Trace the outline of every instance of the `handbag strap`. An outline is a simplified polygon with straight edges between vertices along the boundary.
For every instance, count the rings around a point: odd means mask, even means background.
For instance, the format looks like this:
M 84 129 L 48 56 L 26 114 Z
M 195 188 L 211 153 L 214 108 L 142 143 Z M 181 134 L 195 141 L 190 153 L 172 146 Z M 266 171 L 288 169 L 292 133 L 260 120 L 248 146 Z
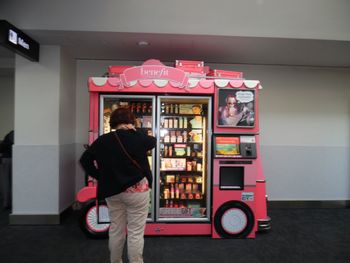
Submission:
M 125 154 L 132 162 L 140 171 L 144 172 L 144 171 L 137 161 L 133 159 L 130 155 L 126 150 L 117 133 L 118 132 L 114 132 L 114 134 L 122 149 Z

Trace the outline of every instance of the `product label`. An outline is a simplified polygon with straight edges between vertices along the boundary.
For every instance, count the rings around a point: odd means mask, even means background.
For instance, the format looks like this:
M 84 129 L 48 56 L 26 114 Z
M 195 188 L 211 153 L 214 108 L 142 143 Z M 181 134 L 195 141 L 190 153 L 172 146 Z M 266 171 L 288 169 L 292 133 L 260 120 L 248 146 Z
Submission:
M 177 218 L 198 218 L 205 217 L 206 208 L 161 208 L 159 209 L 160 217 Z
M 254 201 L 254 193 L 252 192 L 242 192 L 241 200 L 244 201 Z

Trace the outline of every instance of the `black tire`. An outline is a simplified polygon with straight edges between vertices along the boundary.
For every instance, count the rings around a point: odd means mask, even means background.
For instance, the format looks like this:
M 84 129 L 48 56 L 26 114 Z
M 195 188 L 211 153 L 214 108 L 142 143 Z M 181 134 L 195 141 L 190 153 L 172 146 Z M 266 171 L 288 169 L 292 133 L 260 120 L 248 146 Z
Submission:
M 108 238 L 109 223 L 103 223 L 99 224 L 97 221 L 97 211 L 96 200 L 91 200 L 84 205 L 81 211 L 81 214 L 79 219 L 79 223 L 80 227 L 87 237 L 97 239 L 101 239 Z M 105 202 L 100 202 L 99 207 L 99 209 L 103 209 L 103 212 L 106 212 L 107 206 Z
M 255 219 L 252 211 L 249 206 L 244 203 L 237 201 L 230 201 L 225 203 L 216 211 L 214 219 L 214 224 L 216 232 L 223 238 L 244 238 L 248 236 L 251 232 L 254 226 Z

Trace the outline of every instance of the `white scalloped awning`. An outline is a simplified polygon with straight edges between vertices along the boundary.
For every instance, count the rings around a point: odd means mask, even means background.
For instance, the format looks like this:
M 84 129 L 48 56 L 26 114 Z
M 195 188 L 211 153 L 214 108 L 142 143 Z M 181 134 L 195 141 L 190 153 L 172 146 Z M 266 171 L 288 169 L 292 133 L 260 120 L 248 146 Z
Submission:
M 214 81 L 216 86 L 220 88 L 231 87 L 236 88 L 240 88 L 244 86 L 247 88 L 257 88 L 261 89 L 260 82 L 257 80 L 238 80 L 220 79 L 215 79 Z
M 109 78 L 103 77 L 93 77 L 92 79 L 93 83 L 97 86 L 103 86 L 107 83 L 107 79 Z
M 206 79 L 190 78 L 188 82 L 187 88 L 191 89 L 197 86 L 204 88 L 210 88 L 214 82 L 217 87 L 221 88 L 230 87 L 235 88 L 239 88 L 244 87 L 253 89 L 254 88 L 263 89 L 258 80 L 241 80 L 219 79 Z M 148 87 L 154 85 L 160 88 L 166 87 L 169 83 L 173 87 L 180 87 L 180 83 L 161 79 L 148 79 L 146 80 L 133 81 L 129 83 L 129 87 L 136 86 L 134 85 L 138 84 L 143 87 Z M 107 77 L 92 77 L 92 82 L 97 86 L 104 86 L 108 81 L 108 84 L 114 87 L 118 87 L 122 84 L 119 78 L 113 77 L 105 78 Z

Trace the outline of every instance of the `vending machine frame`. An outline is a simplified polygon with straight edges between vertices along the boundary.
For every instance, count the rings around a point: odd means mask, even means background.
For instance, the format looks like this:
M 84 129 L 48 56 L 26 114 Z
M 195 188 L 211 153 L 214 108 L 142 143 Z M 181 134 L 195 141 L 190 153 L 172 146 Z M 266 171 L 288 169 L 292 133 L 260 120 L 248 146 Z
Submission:
M 258 113 L 258 95 L 255 100 L 255 122 L 253 127 L 224 127 L 217 124 L 218 116 L 215 111 L 219 105 L 219 97 L 217 92 L 221 89 L 251 91 L 258 94 L 258 90 L 262 88 L 259 81 L 253 80 L 245 80 L 241 78 L 231 77 L 208 76 L 203 70 L 203 63 L 191 64 L 181 68 L 181 63 L 176 63 L 177 67 L 169 67 L 156 60 L 148 60 L 140 66 L 114 66 L 110 67 L 109 77 L 90 77 L 88 83 L 90 95 L 89 143 L 93 142 L 101 133 L 101 98 L 110 96 L 123 97 L 138 96 L 148 98 L 152 97 L 153 109 L 158 108 L 158 114 L 153 121 L 153 131 L 155 136 L 159 136 L 159 123 L 160 117 L 159 109 L 160 98 L 209 98 L 208 135 L 208 157 L 207 172 L 208 176 L 207 187 L 207 216 L 202 219 L 191 220 L 178 219 L 164 220 L 159 218 L 159 186 L 153 185 L 156 189 L 152 209 L 152 213 L 157 210 L 148 221 L 145 230 L 145 235 L 210 235 L 214 238 L 254 238 L 256 230 L 270 230 L 270 219 L 267 215 L 266 181 L 262 171 L 258 134 L 259 130 Z M 230 235 L 221 234 L 215 226 L 217 221 L 215 214 L 228 203 L 237 202 L 242 206 L 246 206 L 241 201 L 243 193 L 235 191 L 228 191 L 229 195 L 225 197 L 225 191 L 214 186 L 218 178 L 213 172 L 217 164 L 212 151 L 212 137 L 216 134 L 242 134 L 255 135 L 257 148 L 256 153 L 257 157 L 252 162 L 260 167 L 250 180 L 256 181 L 248 192 L 254 192 L 254 202 L 245 204 L 253 210 L 253 228 L 247 232 Z M 108 223 L 98 217 L 100 206 L 106 216 L 106 204 L 96 202 L 96 192 L 97 182 L 89 177 L 87 186 L 80 190 L 77 196 L 77 200 L 84 204 L 80 221 L 81 228 L 91 238 L 107 237 Z M 157 182 L 159 179 L 159 163 L 153 158 L 152 168 Z M 159 140 L 154 154 L 159 158 Z M 235 161 L 245 161 L 239 156 Z M 229 212 L 235 216 L 240 215 L 233 213 Z M 210 161 L 211 157 L 215 160 Z
M 182 217 L 176 218 L 161 218 L 159 213 L 160 211 L 160 199 L 156 197 L 156 206 L 157 208 L 156 221 L 159 222 L 171 223 L 170 222 L 184 223 L 184 222 L 188 223 L 210 222 L 211 206 L 211 177 L 209 176 L 211 172 L 211 150 L 211 135 L 212 133 L 211 128 L 208 124 L 208 127 L 203 128 L 205 135 L 202 137 L 207 139 L 201 146 L 205 146 L 204 156 L 203 160 L 206 160 L 205 168 L 201 172 L 201 176 L 205 175 L 206 180 L 203 180 L 205 183 L 205 193 L 206 205 L 206 216 L 202 218 L 186 218 Z M 192 104 L 203 104 L 207 103 L 207 108 L 211 109 L 212 105 L 212 100 L 211 96 L 191 96 L 187 95 L 183 96 L 176 95 L 172 95 L 164 96 L 166 95 L 161 95 L 157 97 L 157 108 L 160 109 L 161 105 L 162 99 L 180 102 L 186 101 Z M 161 113 L 158 109 L 157 122 L 157 134 L 160 138 L 161 128 Z M 160 167 L 159 163 L 157 166 L 156 181 L 159 182 L 161 178 L 160 177 Z M 211 111 L 208 111 L 207 116 L 206 123 L 211 124 Z M 158 140 L 157 145 L 157 156 L 160 156 L 160 140 Z M 160 196 L 160 187 L 156 187 L 156 196 Z

